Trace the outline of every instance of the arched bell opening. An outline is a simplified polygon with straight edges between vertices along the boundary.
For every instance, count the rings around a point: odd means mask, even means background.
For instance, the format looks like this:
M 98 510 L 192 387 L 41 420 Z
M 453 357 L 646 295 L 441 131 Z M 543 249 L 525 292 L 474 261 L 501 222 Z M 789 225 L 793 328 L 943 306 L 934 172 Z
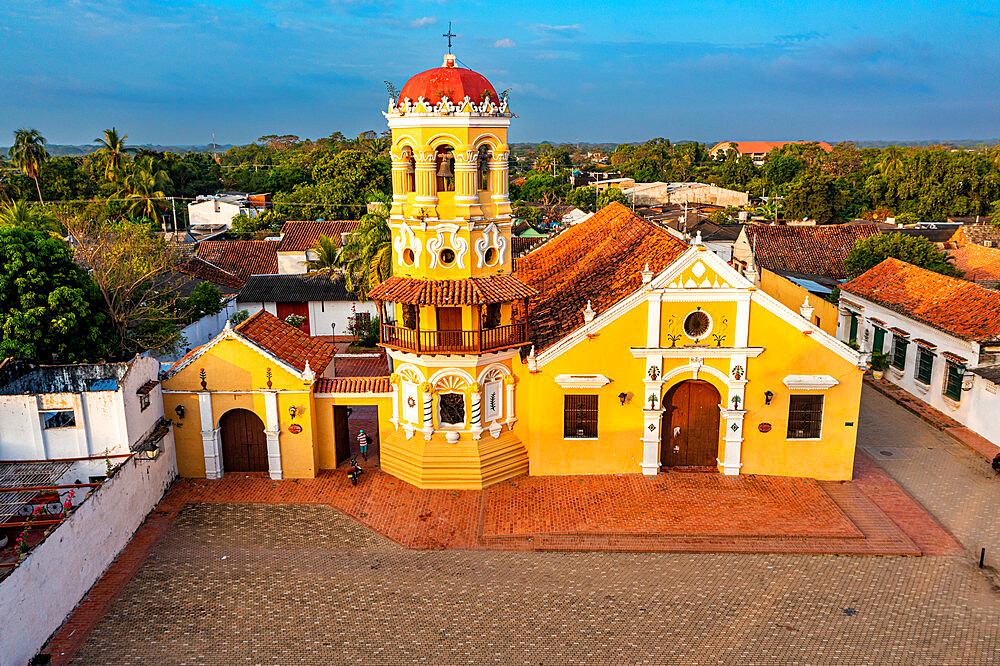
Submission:
M 455 192 L 455 161 L 454 148 L 446 144 L 437 147 L 435 151 L 435 158 L 436 180 L 437 192 Z
M 476 189 L 482 191 L 490 189 L 490 170 L 489 163 L 493 153 L 491 148 L 487 143 L 479 147 L 477 152 Z

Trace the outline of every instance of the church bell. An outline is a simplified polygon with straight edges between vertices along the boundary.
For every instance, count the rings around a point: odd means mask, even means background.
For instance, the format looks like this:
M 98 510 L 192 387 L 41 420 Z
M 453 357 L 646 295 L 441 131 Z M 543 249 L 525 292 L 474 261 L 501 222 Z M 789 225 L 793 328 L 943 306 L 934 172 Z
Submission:
M 437 177 L 450 178 L 454 177 L 454 174 L 451 168 L 450 163 L 450 159 L 446 157 L 443 157 L 437 171 Z

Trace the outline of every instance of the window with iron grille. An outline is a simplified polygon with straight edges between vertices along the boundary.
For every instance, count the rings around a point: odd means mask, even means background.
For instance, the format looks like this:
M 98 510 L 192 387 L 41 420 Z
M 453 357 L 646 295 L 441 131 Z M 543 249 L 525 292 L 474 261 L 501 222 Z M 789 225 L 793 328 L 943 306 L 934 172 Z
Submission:
M 564 438 L 596 438 L 598 421 L 598 395 L 564 395 Z
M 929 350 L 922 347 L 918 347 L 918 356 L 915 377 L 917 381 L 926 384 L 930 384 L 933 368 L 934 354 Z
M 789 409 L 787 439 L 816 439 L 820 437 L 823 411 L 824 397 L 820 395 L 791 395 Z
M 412 330 L 416 328 L 417 309 L 415 304 L 402 304 L 402 313 L 403 325 L 404 327 Z
M 488 304 L 486 307 L 484 328 L 489 329 L 495 329 L 500 325 L 501 313 L 501 308 L 500 304 Z
M 943 392 L 945 396 L 957 402 L 961 400 L 962 386 L 962 376 L 964 372 L 964 368 L 960 365 L 952 362 L 947 362 L 947 372 Z
M 906 353 L 908 342 L 905 338 L 899 335 L 893 335 L 893 354 L 891 364 L 894 368 L 901 370 L 905 369 Z

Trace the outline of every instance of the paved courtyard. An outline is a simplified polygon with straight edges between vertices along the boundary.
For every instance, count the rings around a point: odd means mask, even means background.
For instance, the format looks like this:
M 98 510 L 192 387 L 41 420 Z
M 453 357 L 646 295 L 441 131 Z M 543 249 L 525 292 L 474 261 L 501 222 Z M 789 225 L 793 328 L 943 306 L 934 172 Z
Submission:
M 980 542 L 988 548 L 987 563 L 997 560 L 1000 530 L 993 519 L 1000 483 L 982 459 L 866 387 L 860 442 L 896 480 L 928 507 L 967 547 L 940 550 L 957 554 L 916 557 L 750 554 L 633 553 L 405 549 L 331 506 L 311 504 L 198 503 L 186 505 L 75 654 L 75 663 L 508 663 L 841 663 L 987 664 L 1000 662 L 1000 588 L 991 570 L 975 568 Z M 873 493 L 893 491 L 876 482 Z

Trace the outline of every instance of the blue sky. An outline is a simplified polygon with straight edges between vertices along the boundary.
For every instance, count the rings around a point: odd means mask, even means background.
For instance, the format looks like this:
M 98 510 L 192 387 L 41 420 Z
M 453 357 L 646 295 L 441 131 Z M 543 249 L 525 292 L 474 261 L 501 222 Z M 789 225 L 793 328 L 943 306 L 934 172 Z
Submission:
M 87 143 L 112 124 L 128 134 L 132 143 L 197 144 L 210 142 L 213 131 L 219 143 L 246 143 L 266 133 L 290 133 L 314 139 L 338 130 L 349 136 L 367 129 L 384 129 L 385 79 L 400 87 L 411 74 L 440 64 L 448 20 L 454 21 L 455 51 L 461 62 L 487 76 L 498 90 L 511 88 L 512 141 L 629 141 L 661 136 L 674 140 L 759 139 L 991 139 L 1000 137 L 1000 8 L 995 0 L 960 2 L 634 2 L 400 2 L 313 0 L 140 1 L 108 0 L 3 0 L 0 10 L 0 146 L 17 126 L 37 127 L 52 143 Z

